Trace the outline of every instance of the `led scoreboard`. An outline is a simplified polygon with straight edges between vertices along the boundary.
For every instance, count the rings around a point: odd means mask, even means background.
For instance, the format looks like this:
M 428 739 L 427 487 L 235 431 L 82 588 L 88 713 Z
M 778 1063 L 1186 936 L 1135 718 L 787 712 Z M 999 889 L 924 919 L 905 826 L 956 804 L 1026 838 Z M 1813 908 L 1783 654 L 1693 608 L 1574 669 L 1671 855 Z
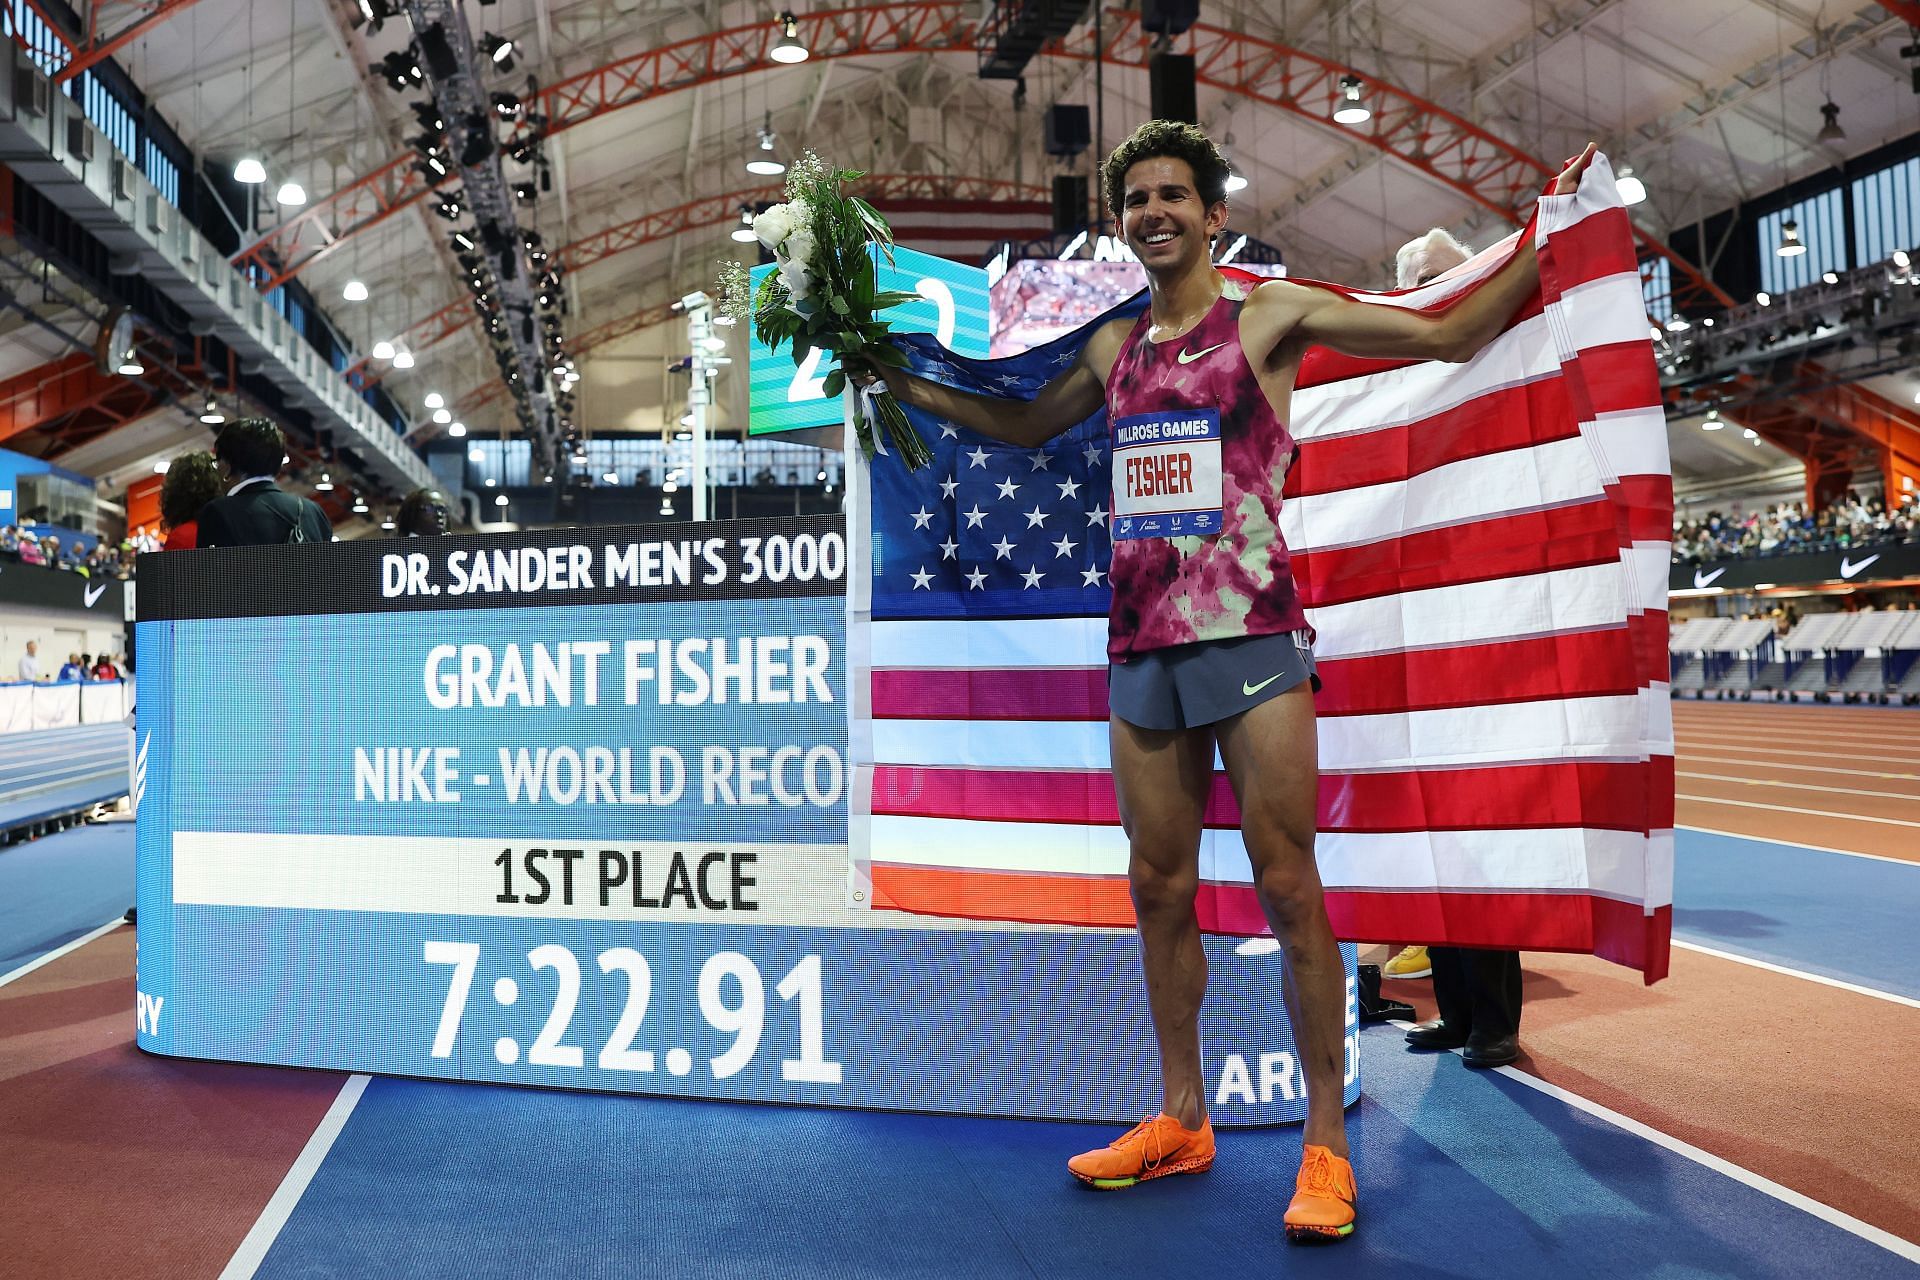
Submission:
M 850 889 L 846 594 L 849 551 L 839 517 L 209 550 L 156 557 L 141 569 L 136 757 L 139 1046 L 159 1054 L 394 1074 L 703 1097 L 1126 1121 L 1158 1105 L 1157 1067 L 1131 932 L 942 920 L 869 910 Z M 1208 940 L 1207 1081 L 1217 1120 L 1231 1124 L 1297 1121 L 1305 1106 L 1282 1005 L 1279 956 L 1229 940 Z M 1347 1100 L 1358 1095 L 1356 1024 L 1349 1007 Z

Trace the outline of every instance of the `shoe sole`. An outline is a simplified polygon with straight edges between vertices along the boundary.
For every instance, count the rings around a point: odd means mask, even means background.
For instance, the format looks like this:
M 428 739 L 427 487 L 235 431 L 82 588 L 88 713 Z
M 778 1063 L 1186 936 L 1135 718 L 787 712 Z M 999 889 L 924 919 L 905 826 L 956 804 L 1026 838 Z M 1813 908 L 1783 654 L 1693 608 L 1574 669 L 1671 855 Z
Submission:
M 1351 1222 L 1338 1227 L 1329 1227 L 1287 1224 L 1285 1228 L 1285 1233 L 1289 1243 L 1301 1245 L 1319 1245 L 1337 1243 L 1351 1236 L 1355 1228 L 1355 1223 Z
M 1211 1168 L 1214 1157 L 1208 1156 L 1201 1158 L 1194 1158 L 1157 1167 L 1136 1177 L 1111 1179 L 1094 1178 L 1070 1169 L 1070 1173 L 1085 1186 L 1098 1191 L 1108 1191 L 1126 1189 L 1157 1178 L 1179 1174 L 1204 1172 Z
M 1412 980 L 1432 977 L 1432 971 L 1430 967 L 1416 972 L 1402 973 L 1396 973 L 1388 971 L 1383 971 L 1383 977 L 1394 980 Z

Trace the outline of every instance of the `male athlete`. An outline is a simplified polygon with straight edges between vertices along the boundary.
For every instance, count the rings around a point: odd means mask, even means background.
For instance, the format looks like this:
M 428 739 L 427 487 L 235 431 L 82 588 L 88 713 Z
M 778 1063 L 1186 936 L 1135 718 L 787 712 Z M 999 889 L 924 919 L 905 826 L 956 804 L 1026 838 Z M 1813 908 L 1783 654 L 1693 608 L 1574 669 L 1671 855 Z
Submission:
M 1199 847 L 1216 743 L 1238 802 L 1257 895 L 1286 959 L 1285 999 L 1308 1089 L 1303 1160 L 1284 1226 L 1293 1242 L 1339 1241 L 1355 1229 L 1355 1186 L 1342 1114 L 1344 975 L 1313 855 L 1317 778 L 1311 639 L 1278 527 L 1282 485 L 1297 450 L 1287 425 L 1291 389 L 1304 351 L 1316 343 L 1360 357 L 1466 361 L 1491 340 L 1538 283 L 1533 244 L 1441 316 L 1354 302 L 1334 292 L 1276 280 L 1247 290 L 1212 267 L 1210 245 L 1227 223 L 1226 162 L 1195 126 L 1158 120 L 1143 125 L 1108 157 L 1102 171 L 1105 197 L 1148 277 L 1151 308 L 1136 321 L 1114 320 L 1093 334 L 1076 361 L 1027 402 L 975 395 L 888 369 L 880 371 L 900 400 L 1008 444 L 1035 449 L 1106 405 L 1113 448 L 1110 656 L 1111 760 L 1121 818 L 1130 843 L 1129 877 L 1163 1078 L 1163 1109 L 1109 1145 L 1069 1160 L 1072 1175 L 1096 1189 L 1118 1189 L 1170 1174 L 1203 1172 L 1215 1159 L 1197 1029 L 1208 969 L 1195 912 Z M 1591 146 L 1557 178 L 1553 192 L 1574 190 L 1594 151 Z

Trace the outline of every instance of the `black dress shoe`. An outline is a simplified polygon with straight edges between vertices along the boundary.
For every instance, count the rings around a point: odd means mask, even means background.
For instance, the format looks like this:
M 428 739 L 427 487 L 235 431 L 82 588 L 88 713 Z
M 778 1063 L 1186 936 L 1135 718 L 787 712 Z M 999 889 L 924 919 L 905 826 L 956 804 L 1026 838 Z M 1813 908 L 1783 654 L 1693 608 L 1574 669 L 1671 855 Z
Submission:
M 1519 1052 L 1516 1034 L 1497 1037 L 1476 1035 L 1468 1036 L 1462 1057 L 1468 1067 L 1489 1068 L 1509 1065 L 1518 1059 Z
M 1405 1039 L 1410 1048 L 1429 1051 L 1443 1051 L 1459 1048 L 1469 1043 L 1469 1034 L 1448 1024 L 1442 1019 L 1420 1024 L 1406 1032 Z

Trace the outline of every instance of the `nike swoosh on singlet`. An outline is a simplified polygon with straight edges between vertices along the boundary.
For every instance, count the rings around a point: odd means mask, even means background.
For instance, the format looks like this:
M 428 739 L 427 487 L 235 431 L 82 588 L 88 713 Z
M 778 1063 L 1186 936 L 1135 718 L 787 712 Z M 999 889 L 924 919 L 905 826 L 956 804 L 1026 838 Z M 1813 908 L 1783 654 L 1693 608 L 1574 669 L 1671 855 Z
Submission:
M 1183 350 L 1177 355 L 1178 363 L 1185 365 L 1201 358 L 1225 346 L 1227 342 L 1223 342 L 1197 352 L 1190 352 Z
M 1257 684 L 1253 684 L 1243 681 L 1243 696 L 1253 696 L 1280 678 L 1283 673 L 1278 673 Z

